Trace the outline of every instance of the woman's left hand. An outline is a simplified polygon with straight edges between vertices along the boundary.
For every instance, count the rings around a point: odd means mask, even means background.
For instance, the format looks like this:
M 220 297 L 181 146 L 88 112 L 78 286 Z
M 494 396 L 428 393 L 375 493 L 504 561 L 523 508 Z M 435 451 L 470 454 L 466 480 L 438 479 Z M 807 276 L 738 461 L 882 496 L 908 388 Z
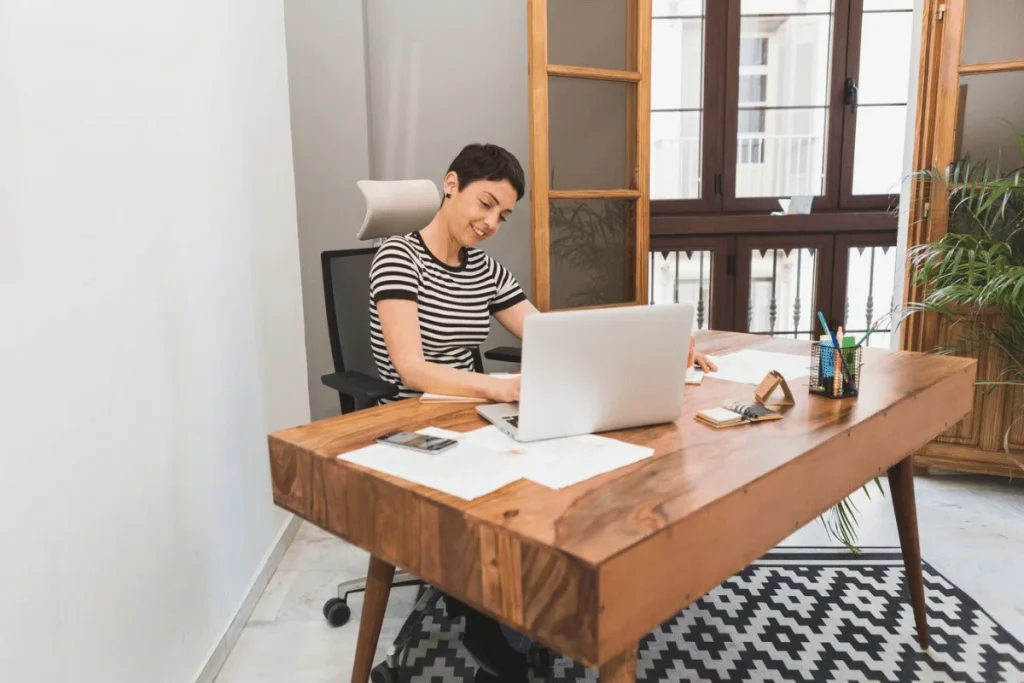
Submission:
M 717 366 L 704 354 L 696 351 L 695 343 L 695 339 L 691 337 L 688 356 L 688 363 L 687 367 L 692 367 L 696 364 L 703 372 L 713 372 L 718 370 Z

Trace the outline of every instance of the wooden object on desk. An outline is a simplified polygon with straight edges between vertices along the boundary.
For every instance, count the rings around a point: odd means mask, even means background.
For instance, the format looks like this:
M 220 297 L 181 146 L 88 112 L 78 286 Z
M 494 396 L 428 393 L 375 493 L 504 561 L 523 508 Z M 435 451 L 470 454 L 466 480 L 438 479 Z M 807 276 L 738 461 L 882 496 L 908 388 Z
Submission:
M 371 574 L 382 576 L 381 563 L 401 568 L 587 666 L 598 667 L 609 680 L 632 682 L 637 642 L 653 629 L 868 481 L 903 462 L 907 455 L 959 420 L 970 408 L 976 362 L 969 359 L 867 350 L 864 365 L 864 390 L 856 401 L 837 402 L 809 395 L 788 411 L 786 419 L 745 430 L 709 430 L 693 421 L 696 410 L 734 397 L 737 384 L 711 381 L 685 394 L 683 414 L 676 423 L 614 432 L 608 436 L 654 448 L 653 457 L 558 491 L 522 479 L 472 503 L 336 459 L 337 454 L 369 445 L 382 433 L 397 427 L 414 431 L 429 426 L 464 431 L 484 426 L 471 405 L 423 404 L 414 399 L 277 432 L 269 436 L 274 501 L 280 506 L 371 553 Z M 912 483 L 905 468 L 895 471 L 899 494 L 894 497 L 914 603 L 924 609 Z M 748 348 L 808 355 L 808 343 L 721 332 L 698 335 L 701 348 L 719 356 Z M 360 635 L 354 683 L 365 683 L 365 663 L 377 644 L 370 631 Z M 794 391 L 807 392 L 805 379 L 794 383 Z M 365 613 L 361 630 L 377 623 Z M 383 604 L 378 590 L 372 603 Z
M 795 405 L 795 398 L 788 384 L 783 376 L 779 372 L 772 370 L 765 378 L 755 389 L 754 394 L 755 400 L 761 404 L 767 406 L 769 400 L 777 389 L 783 390 L 783 396 L 782 400 L 776 402 L 776 406 L 790 406 Z

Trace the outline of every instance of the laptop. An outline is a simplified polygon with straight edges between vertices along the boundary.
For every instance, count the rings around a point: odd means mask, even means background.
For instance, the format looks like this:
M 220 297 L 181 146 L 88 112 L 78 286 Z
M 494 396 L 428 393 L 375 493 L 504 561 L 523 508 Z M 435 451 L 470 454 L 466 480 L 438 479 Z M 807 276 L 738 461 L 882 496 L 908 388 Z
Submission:
M 522 350 L 520 399 L 518 404 L 489 404 L 476 407 L 478 413 L 516 441 L 526 442 L 674 422 L 681 414 L 689 345 L 694 319 L 693 304 L 649 305 L 534 314 L 525 319 Z

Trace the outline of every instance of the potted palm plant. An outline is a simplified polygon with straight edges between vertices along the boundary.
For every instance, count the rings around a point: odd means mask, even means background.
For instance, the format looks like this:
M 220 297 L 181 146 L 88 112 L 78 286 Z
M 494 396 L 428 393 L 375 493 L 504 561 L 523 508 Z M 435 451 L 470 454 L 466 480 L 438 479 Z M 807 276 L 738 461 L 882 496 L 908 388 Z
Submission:
M 914 247 L 908 253 L 912 277 L 925 294 L 922 300 L 908 305 L 903 317 L 928 312 L 952 319 L 962 333 L 955 342 L 936 348 L 939 353 L 958 353 L 988 349 L 998 351 L 1004 363 L 998 377 L 978 379 L 978 385 L 1024 387 L 1024 137 L 1014 132 L 1021 157 L 1014 170 L 1003 171 L 999 162 L 976 162 L 966 157 L 952 164 L 944 174 L 929 170 L 916 174 L 927 183 L 941 183 L 949 202 L 949 231 L 936 241 Z M 1009 434 L 1016 422 L 1024 418 L 1024 406 L 1019 403 L 1013 407 L 1015 417 L 1003 438 L 1004 452 L 1024 470 L 1022 459 L 1010 453 Z

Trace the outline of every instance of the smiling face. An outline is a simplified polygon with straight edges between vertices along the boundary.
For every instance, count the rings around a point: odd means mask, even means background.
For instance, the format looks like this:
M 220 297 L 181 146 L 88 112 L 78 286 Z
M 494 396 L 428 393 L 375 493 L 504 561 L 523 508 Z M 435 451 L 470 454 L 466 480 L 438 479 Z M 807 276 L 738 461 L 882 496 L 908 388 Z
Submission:
M 446 197 L 442 209 L 445 213 L 451 237 L 463 247 L 475 247 L 495 234 L 503 223 L 511 213 L 518 198 L 516 191 L 508 180 L 493 181 L 482 179 L 468 184 L 460 190 L 456 172 L 449 172 L 444 181 L 444 192 L 451 197 Z

